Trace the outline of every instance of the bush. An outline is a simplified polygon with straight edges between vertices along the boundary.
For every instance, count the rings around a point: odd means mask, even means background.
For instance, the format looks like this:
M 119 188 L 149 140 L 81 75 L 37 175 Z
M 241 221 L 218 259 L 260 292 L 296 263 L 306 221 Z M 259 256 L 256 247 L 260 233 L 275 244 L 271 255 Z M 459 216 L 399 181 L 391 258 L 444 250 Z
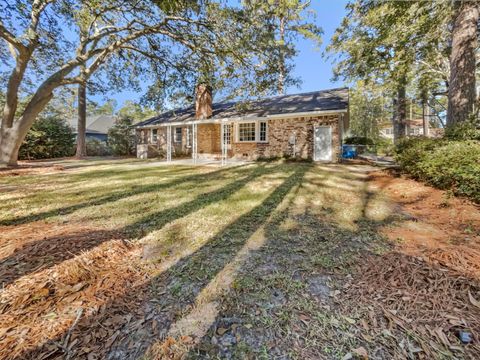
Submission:
M 75 137 L 73 131 L 62 119 L 55 117 L 47 117 L 43 118 L 38 118 L 33 124 L 26 136 L 19 151 L 19 159 L 42 159 L 63 157 L 72 156 L 74 153 L 74 147 Z
M 109 148 L 105 142 L 94 138 L 87 138 L 86 141 L 86 152 L 88 156 L 106 156 L 111 155 L 110 149 Z
M 382 155 L 391 156 L 393 155 L 395 151 L 395 147 L 392 140 L 390 139 L 385 139 L 381 138 L 377 140 L 375 145 L 376 145 L 377 154 Z
M 130 117 L 122 117 L 117 121 L 113 127 L 109 129 L 108 134 L 108 144 L 111 150 L 112 154 L 117 155 L 126 156 L 135 154 L 135 135 L 134 131 L 132 127 L 133 121 Z
M 411 139 L 402 141 L 397 147 L 396 154 L 396 159 L 402 169 L 410 174 L 415 178 L 424 181 L 433 186 L 446 190 L 451 190 L 454 194 L 468 197 L 476 202 L 480 203 L 480 141 L 468 140 L 459 141 L 443 139 L 433 139 L 421 138 L 419 139 Z
M 480 141 L 480 123 L 478 119 L 473 118 L 458 124 L 451 128 L 447 128 L 445 132 L 445 137 L 451 140 L 476 140 Z
M 365 137 L 356 136 L 352 136 L 344 139 L 344 144 L 351 145 L 374 145 L 374 141 L 372 139 Z

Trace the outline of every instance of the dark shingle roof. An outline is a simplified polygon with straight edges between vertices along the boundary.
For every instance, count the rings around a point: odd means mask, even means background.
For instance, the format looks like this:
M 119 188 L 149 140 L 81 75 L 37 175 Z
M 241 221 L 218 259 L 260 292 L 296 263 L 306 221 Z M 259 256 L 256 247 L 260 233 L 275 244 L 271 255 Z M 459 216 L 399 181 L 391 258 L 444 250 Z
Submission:
M 339 88 L 312 92 L 272 97 L 253 101 L 247 103 L 235 102 L 223 102 L 213 103 L 213 116 L 208 119 L 235 118 L 240 117 L 251 118 L 294 113 L 336 110 L 345 110 L 348 106 L 348 88 Z M 190 107 L 168 111 L 141 122 L 136 125 L 137 127 L 154 125 L 172 122 L 185 122 L 195 120 L 195 110 L 194 105 Z
M 113 115 L 108 115 L 105 114 L 101 115 L 87 116 L 86 121 L 86 132 L 88 133 L 107 134 L 109 129 L 114 125 L 116 121 L 116 117 Z M 78 120 L 77 116 L 76 118 L 71 118 L 66 120 L 69 125 L 73 128 L 74 132 L 77 132 Z

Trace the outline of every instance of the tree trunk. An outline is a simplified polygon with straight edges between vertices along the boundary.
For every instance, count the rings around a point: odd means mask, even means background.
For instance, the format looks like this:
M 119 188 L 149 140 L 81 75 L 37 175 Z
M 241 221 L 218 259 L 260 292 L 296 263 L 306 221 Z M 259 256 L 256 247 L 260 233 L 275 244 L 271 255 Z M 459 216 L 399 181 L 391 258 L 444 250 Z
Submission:
M 280 19 L 280 24 L 279 28 L 280 36 L 279 61 L 279 65 L 278 72 L 279 70 L 278 81 L 277 90 L 279 94 L 285 94 L 285 75 L 286 71 L 285 64 L 285 56 L 284 52 L 285 40 L 285 17 L 281 16 Z
M 32 98 L 26 107 L 21 117 L 17 119 L 8 127 L 6 122 L 0 123 L 0 167 L 11 166 L 17 165 L 18 155 L 21 145 L 31 126 L 39 114 L 45 107 L 52 97 L 52 93 L 47 90 L 49 89 L 40 89 Z
M 428 99 L 424 99 L 426 98 L 422 99 L 422 116 L 423 132 L 423 136 L 428 137 L 429 137 L 429 117 L 430 119 Z
M 406 78 L 402 78 L 399 83 L 397 89 L 397 96 L 394 100 L 393 130 L 394 134 L 394 143 L 396 143 L 400 140 L 406 136 L 406 119 L 407 115 L 406 96 Z
M 77 133 L 77 137 L 76 158 L 82 158 L 87 155 L 86 150 L 86 83 L 81 83 L 78 88 L 78 116 Z
M 473 111 L 476 98 L 475 57 L 475 52 L 478 44 L 477 33 L 477 26 L 479 21 L 480 13 L 477 1 L 462 1 L 457 3 L 452 34 L 452 51 L 450 57 L 450 75 L 448 99 L 447 122 L 447 127 L 451 127 L 458 123 L 467 120 L 469 116 Z
M 0 167 L 14 166 L 17 165 L 18 152 L 20 147 L 23 140 L 19 141 L 18 130 L 16 127 L 3 127 L 0 131 Z

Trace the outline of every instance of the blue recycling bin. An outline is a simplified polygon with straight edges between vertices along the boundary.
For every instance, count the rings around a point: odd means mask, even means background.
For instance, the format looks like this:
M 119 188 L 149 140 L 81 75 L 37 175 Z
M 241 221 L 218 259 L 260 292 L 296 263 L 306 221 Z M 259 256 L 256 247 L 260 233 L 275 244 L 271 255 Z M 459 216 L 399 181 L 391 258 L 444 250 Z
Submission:
M 342 158 L 347 159 L 353 159 L 357 157 L 357 150 L 355 146 L 347 145 L 343 145 L 342 148 Z

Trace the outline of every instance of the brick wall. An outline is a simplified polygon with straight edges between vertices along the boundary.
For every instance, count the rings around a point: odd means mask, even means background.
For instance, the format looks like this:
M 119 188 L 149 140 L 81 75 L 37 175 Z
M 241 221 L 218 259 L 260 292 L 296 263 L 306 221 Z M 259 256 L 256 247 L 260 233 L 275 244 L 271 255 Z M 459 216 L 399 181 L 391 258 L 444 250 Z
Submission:
M 289 157 L 293 156 L 294 147 L 289 141 L 291 136 L 295 133 L 295 151 L 296 157 L 305 158 L 313 158 L 314 145 L 313 136 L 314 126 L 332 126 L 332 138 L 333 160 L 337 159 L 340 143 L 340 133 L 338 123 L 339 118 L 338 115 L 320 117 L 280 119 L 268 120 L 267 143 L 240 143 L 233 141 L 232 146 L 232 153 L 235 158 L 250 159 L 256 159 L 260 157 Z
M 295 156 L 304 159 L 313 158 L 314 146 L 314 126 L 330 126 L 332 130 L 332 139 L 333 161 L 337 160 L 340 144 L 339 115 L 328 115 L 330 116 L 308 117 L 277 119 L 268 121 L 267 136 L 268 143 L 240 143 L 235 141 L 235 126 L 232 130 L 231 147 L 229 151 L 229 157 L 252 160 L 262 157 L 293 157 L 294 147 L 290 140 L 291 136 L 295 133 Z M 220 124 L 199 124 L 197 128 L 198 156 L 210 154 L 219 155 L 221 151 L 221 131 Z M 137 130 L 137 138 L 141 141 L 147 139 L 148 149 L 148 157 L 166 156 L 166 127 L 158 128 L 158 140 L 156 144 L 151 144 L 151 130 Z M 173 142 L 174 138 L 175 127 L 172 126 L 172 134 L 173 156 L 177 157 L 191 155 L 191 146 L 187 147 L 187 126 L 182 127 L 182 144 Z
M 221 154 L 221 141 L 220 143 L 221 129 L 220 124 L 199 124 L 197 127 L 197 142 L 198 140 L 197 149 L 199 154 Z

